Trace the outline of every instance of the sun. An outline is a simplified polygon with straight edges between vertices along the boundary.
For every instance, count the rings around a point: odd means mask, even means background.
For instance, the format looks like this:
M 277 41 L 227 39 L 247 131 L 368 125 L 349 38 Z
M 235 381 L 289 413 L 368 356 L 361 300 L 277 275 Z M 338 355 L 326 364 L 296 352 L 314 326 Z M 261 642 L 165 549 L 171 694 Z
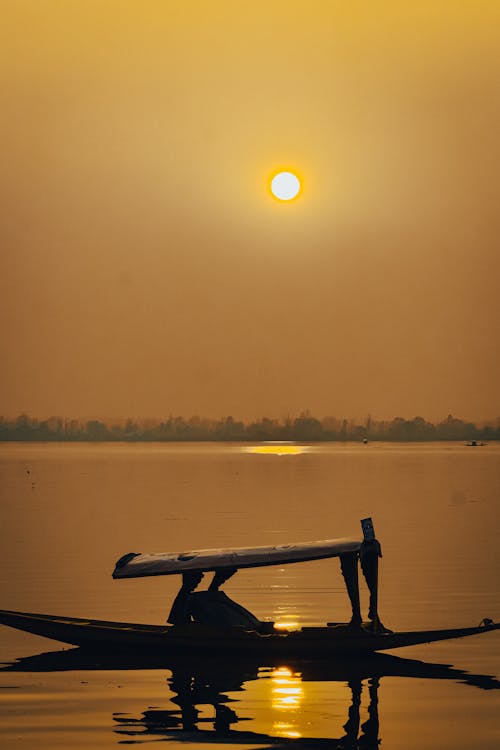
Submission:
M 301 191 L 302 186 L 299 177 L 294 173 L 290 171 L 278 171 L 273 174 L 270 183 L 270 189 L 273 196 L 280 201 L 290 201 L 298 197 Z

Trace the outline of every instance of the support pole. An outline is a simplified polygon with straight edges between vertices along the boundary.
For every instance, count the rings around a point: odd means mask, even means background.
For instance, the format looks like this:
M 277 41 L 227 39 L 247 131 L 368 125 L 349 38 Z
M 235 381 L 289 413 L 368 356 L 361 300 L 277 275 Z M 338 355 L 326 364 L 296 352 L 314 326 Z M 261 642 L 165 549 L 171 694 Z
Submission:
M 358 554 L 355 552 L 340 555 L 341 571 L 344 579 L 351 604 L 352 610 L 351 624 L 356 625 L 361 624 L 362 620 L 360 606 L 359 581 L 358 572 Z
M 360 549 L 360 557 L 361 567 L 369 589 L 370 595 L 368 618 L 372 621 L 373 629 L 378 630 L 381 626 L 378 611 L 378 558 L 382 556 L 380 544 L 376 538 L 371 518 L 361 520 L 364 536 L 364 540 Z

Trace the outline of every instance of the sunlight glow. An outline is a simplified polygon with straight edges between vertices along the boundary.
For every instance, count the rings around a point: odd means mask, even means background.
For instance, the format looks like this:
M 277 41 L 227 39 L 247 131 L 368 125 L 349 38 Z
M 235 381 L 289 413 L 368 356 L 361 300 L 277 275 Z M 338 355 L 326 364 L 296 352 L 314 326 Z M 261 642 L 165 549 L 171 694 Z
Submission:
M 293 673 L 288 667 L 280 667 L 276 668 L 272 671 L 271 676 L 273 679 L 277 678 L 286 677 L 290 677 L 294 674 Z
M 303 687 L 300 673 L 294 673 L 286 667 L 282 667 L 274 670 L 271 674 L 272 686 L 272 705 L 274 709 L 288 710 L 295 709 L 299 707 L 303 697 Z
M 283 621 L 279 622 L 275 622 L 274 624 L 274 628 L 279 629 L 287 629 L 285 630 L 292 629 L 296 629 L 299 627 L 299 623 L 295 621 Z
M 267 454 L 280 456 L 289 455 L 297 455 L 303 453 L 307 450 L 307 446 L 300 445 L 282 444 L 278 443 L 272 444 L 267 443 L 246 448 L 246 452 L 257 454 Z
M 286 722 L 276 721 L 273 726 L 273 730 L 276 735 L 280 737 L 296 738 L 300 738 L 302 736 L 300 732 L 296 730 L 294 725 Z

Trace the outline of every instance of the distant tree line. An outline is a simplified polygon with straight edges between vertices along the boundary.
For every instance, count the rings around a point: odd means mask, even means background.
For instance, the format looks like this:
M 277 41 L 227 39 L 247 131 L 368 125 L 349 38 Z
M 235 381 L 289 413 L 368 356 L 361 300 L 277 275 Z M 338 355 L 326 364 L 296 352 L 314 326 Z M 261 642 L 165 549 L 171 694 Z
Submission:
M 338 419 L 334 417 L 315 418 L 306 411 L 297 416 L 280 419 L 263 418 L 247 423 L 234 419 L 230 416 L 215 420 L 195 416 L 188 419 L 178 416 L 171 416 L 162 420 L 135 420 L 131 419 L 109 422 L 94 419 L 86 421 L 57 417 L 41 420 L 23 414 L 12 420 L 0 417 L 0 441 L 130 441 L 232 441 L 236 442 L 257 441 L 359 441 L 363 440 L 380 441 L 403 441 L 476 440 L 487 441 L 500 439 L 500 417 L 490 423 L 479 425 L 450 416 L 435 425 L 419 416 L 409 419 L 397 417 L 389 421 L 372 419 L 369 415 L 360 425 L 356 420 Z

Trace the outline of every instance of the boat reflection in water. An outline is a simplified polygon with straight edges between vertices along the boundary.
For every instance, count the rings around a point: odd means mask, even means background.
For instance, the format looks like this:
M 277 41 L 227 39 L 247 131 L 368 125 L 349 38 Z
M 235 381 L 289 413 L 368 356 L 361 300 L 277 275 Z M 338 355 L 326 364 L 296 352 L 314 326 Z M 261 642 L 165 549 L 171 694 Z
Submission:
M 500 689 L 500 682 L 492 677 L 474 674 L 442 665 L 379 654 L 358 661 L 298 662 L 282 665 L 263 665 L 250 661 L 225 663 L 220 660 L 179 660 L 175 662 L 150 656 L 133 658 L 127 655 L 90 654 L 79 648 L 23 658 L 1 670 L 15 672 L 48 672 L 78 670 L 141 670 L 152 669 L 170 672 L 167 683 L 173 695 L 165 707 L 147 707 L 138 716 L 117 711 L 113 714 L 114 730 L 122 744 L 133 744 L 148 741 L 176 741 L 215 744 L 257 745 L 261 747 L 332 748 L 354 748 L 358 750 L 374 750 L 382 745 L 379 735 L 379 687 L 384 677 L 450 680 L 485 690 Z M 339 737 L 315 737 L 313 727 L 308 724 L 307 738 L 293 719 L 300 714 L 308 683 L 332 683 L 324 686 L 330 696 L 340 693 L 347 698 L 343 707 L 345 722 Z M 260 716 L 238 716 L 236 707 L 240 702 L 233 693 L 251 692 L 256 681 L 267 681 L 270 705 L 264 706 L 259 693 L 259 712 L 271 710 L 278 717 L 269 733 L 253 731 L 235 726 Z M 361 721 L 362 702 L 365 707 L 366 721 Z M 248 714 L 248 703 L 240 713 Z M 208 717 L 202 708 L 211 707 Z
M 360 711 L 363 683 L 359 677 L 349 681 L 350 703 L 347 708 L 343 735 L 337 738 L 308 736 L 303 738 L 294 722 L 274 721 L 272 734 L 262 733 L 241 729 L 234 729 L 233 725 L 249 719 L 250 717 L 239 718 L 233 707 L 227 705 L 231 700 L 226 693 L 242 689 L 241 676 L 233 682 L 206 681 L 205 676 L 174 673 L 169 682 L 172 690 L 177 693 L 172 702 L 177 703 L 180 710 L 147 709 L 137 718 L 121 715 L 113 716 L 118 725 L 115 732 L 127 737 L 127 742 L 144 740 L 146 736 L 196 742 L 256 745 L 263 747 L 314 747 L 361 748 L 372 750 L 379 747 L 378 695 L 379 677 L 369 678 L 367 688 L 369 695 L 368 720 L 361 724 Z M 243 678 L 243 682 L 255 679 L 268 679 L 272 682 L 273 709 L 300 709 L 304 678 L 317 680 L 320 675 L 305 675 L 283 667 L 268 670 L 260 670 L 258 674 L 248 674 Z M 196 705 L 211 705 L 214 710 L 213 717 L 201 717 Z

